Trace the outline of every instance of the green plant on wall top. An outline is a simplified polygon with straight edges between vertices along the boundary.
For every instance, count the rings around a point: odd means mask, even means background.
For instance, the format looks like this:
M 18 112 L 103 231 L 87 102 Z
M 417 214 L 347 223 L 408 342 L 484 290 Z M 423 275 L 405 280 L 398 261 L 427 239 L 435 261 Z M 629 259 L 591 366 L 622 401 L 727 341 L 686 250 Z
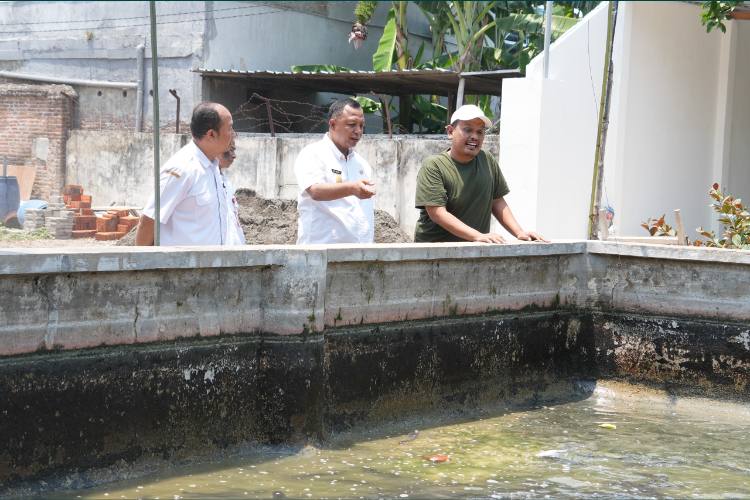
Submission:
M 725 34 L 726 28 L 724 21 L 731 19 L 731 15 L 735 8 L 743 2 L 735 0 L 725 1 L 706 1 L 702 3 L 701 23 L 706 27 L 706 32 L 711 32 L 714 28 L 718 28 Z
M 649 232 L 650 236 L 676 236 L 676 232 L 674 228 L 673 228 L 665 222 L 665 213 L 661 217 L 657 218 L 650 218 L 645 222 L 641 223 L 641 226 Z
M 723 194 L 718 183 L 714 183 L 708 195 L 715 201 L 710 205 L 719 215 L 719 221 L 723 227 L 723 233 L 721 237 L 717 237 L 714 232 L 705 230 L 701 227 L 696 230 L 708 240 L 696 240 L 694 244 L 698 246 L 703 246 L 736 249 L 750 250 L 750 214 L 739 198 Z

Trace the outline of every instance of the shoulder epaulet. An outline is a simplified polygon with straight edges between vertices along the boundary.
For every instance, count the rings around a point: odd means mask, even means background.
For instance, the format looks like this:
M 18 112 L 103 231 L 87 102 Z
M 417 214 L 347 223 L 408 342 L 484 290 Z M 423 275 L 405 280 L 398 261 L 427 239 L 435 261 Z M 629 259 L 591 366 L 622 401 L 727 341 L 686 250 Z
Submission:
M 162 170 L 162 174 L 165 174 L 173 176 L 176 178 L 180 178 L 184 175 L 184 170 L 179 166 L 171 166 Z

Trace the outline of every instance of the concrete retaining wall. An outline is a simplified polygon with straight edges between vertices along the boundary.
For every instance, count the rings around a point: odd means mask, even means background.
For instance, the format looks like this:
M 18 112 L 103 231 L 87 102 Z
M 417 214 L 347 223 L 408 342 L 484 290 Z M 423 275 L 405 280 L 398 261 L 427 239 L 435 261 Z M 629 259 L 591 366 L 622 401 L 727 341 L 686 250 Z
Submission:
M 244 249 L 210 248 L 143 248 L 69 249 L 65 254 L 46 249 L 0 252 L 0 314 L 4 320 L 0 328 L 0 356 L 50 350 L 82 348 L 223 335 L 263 333 L 286 335 L 319 332 L 335 327 L 536 309 L 570 308 L 642 313 L 750 323 L 750 291 L 742 284 L 750 281 L 750 255 L 745 252 L 593 242 L 571 242 L 546 244 L 485 245 L 479 244 L 424 244 L 333 246 L 261 246 Z
M 112 203 L 143 206 L 153 189 L 153 166 L 152 135 L 143 133 L 73 130 L 68 145 L 68 183 L 82 184 L 87 193 L 93 194 L 94 205 L 108 206 Z M 396 136 L 391 140 L 387 136 L 370 134 L 365 136 L 356 149 L 373 167 L 378 193 L 375 199 L 376 208 L 384 210 L 391 214 L 408 234 L 412 234 L 418 215 L 414 206 L 416 175 L 424 158 L 448 147 L 447 139 L 443 136 L 428 137 Z M 240 133 L 237 142 L 237 159 L 229 171 L 229 177 L 235 187 L 254 189 L 261 197 L 297 199 L 297 188 L 293 168 L 296 157 L 305 145 L 320 139 L 320 135 L 286 134 L 275 137 Z M 162 134 L 160 161 L 165 161 L 189 140 L 187 135 Z M 498 138 L 490 136 L 485 142 L 485 149 L 498 156 Z
M 251 247 L 243 250 L 139 248 L 65 251 L 36 250 L 0 251 L 0 330 L 0 484 L 145 458 L 181 456 L 244 442 L 298 442 L 369 421 L 487 404 L 579 398 L 588 394 L 574 381 L 581 377 L 616 377 L 714 396 L 750 399 L 750 293 L 742 284 L 750 281 L 750 254 L 745 252 L 593 242 L 487 245 L 469 244 Z

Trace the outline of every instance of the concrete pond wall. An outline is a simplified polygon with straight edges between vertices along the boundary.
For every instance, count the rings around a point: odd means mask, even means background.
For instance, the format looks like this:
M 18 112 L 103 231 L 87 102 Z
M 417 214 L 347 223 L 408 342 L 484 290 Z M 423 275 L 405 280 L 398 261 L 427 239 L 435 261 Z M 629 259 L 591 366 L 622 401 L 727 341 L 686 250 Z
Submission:
M 67 182 L 82 185 L 87 193 L 91 194 L 95 206 L 108 206 L 114 203 L 143 207 L 153 189 L 153 147 L 151 134 L 126 132 L 72 130 L 67 146 Z M 375 198 L 375 207 L 391 214 L 407 234 L 412 234 L 419 213 L 414 206 L 417 173 L 424 158 L 449 147 L 445 136 L 393 136 L 367 134 L 356 148 L 373 167 L 375 181 L 378 193 Z M 321 138 L 323 134 L 284 134 L 273 137 L 267 134 L 251 134 L 239 133 L 237 140 L 237 160 L 227 172 L 235 188 L 252 188 L 260 197 L 297 199 L 297 185 L 293 170 L 296 157 L 303 147 Z M 190 140 L 188 135 L 162 134 L 160 145 L 160 160 L 162 164 Z M 497 158 L 499 146 L 497 136 L 488 136 L 483 147 Z
M 615 377 L 712 396 L 746 399 L 750 394 L 750 319 L 750 253 L 736 251 L 573 241 L 556 243 L 502 245 L 450 244 L 219 248 L 128 248 L 0 251 L 0 485 L 51 477 L 71 478 L 78 471 L 151 457 L 172 458 L 240 443 L 299 443 L 366 423 L 437 411 L 457 411 L 492 404 L 535 404 L 584 397 L 592 390 L 579 380 Z

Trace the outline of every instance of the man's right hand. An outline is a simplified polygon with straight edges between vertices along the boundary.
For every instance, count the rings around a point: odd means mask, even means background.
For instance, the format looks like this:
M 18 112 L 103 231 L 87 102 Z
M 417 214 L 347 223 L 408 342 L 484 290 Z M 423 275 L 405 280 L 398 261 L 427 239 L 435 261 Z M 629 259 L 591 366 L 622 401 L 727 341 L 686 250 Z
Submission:
M 369 180 L 365 179 L 360 179 L 362 180 L 352 182 L 352 195 L 353 195 L 360 199 L 368 199 L 375 195 L 376 193 L 374 188 L 375 184 Z
M 488 233 L 484 234 L 480 233 L 480 234 L 476 236 L 473 240 L 475 242 L 492 243 L 501 244 L 505 243 L 504 238 L 498 234 L 494 233 Z

